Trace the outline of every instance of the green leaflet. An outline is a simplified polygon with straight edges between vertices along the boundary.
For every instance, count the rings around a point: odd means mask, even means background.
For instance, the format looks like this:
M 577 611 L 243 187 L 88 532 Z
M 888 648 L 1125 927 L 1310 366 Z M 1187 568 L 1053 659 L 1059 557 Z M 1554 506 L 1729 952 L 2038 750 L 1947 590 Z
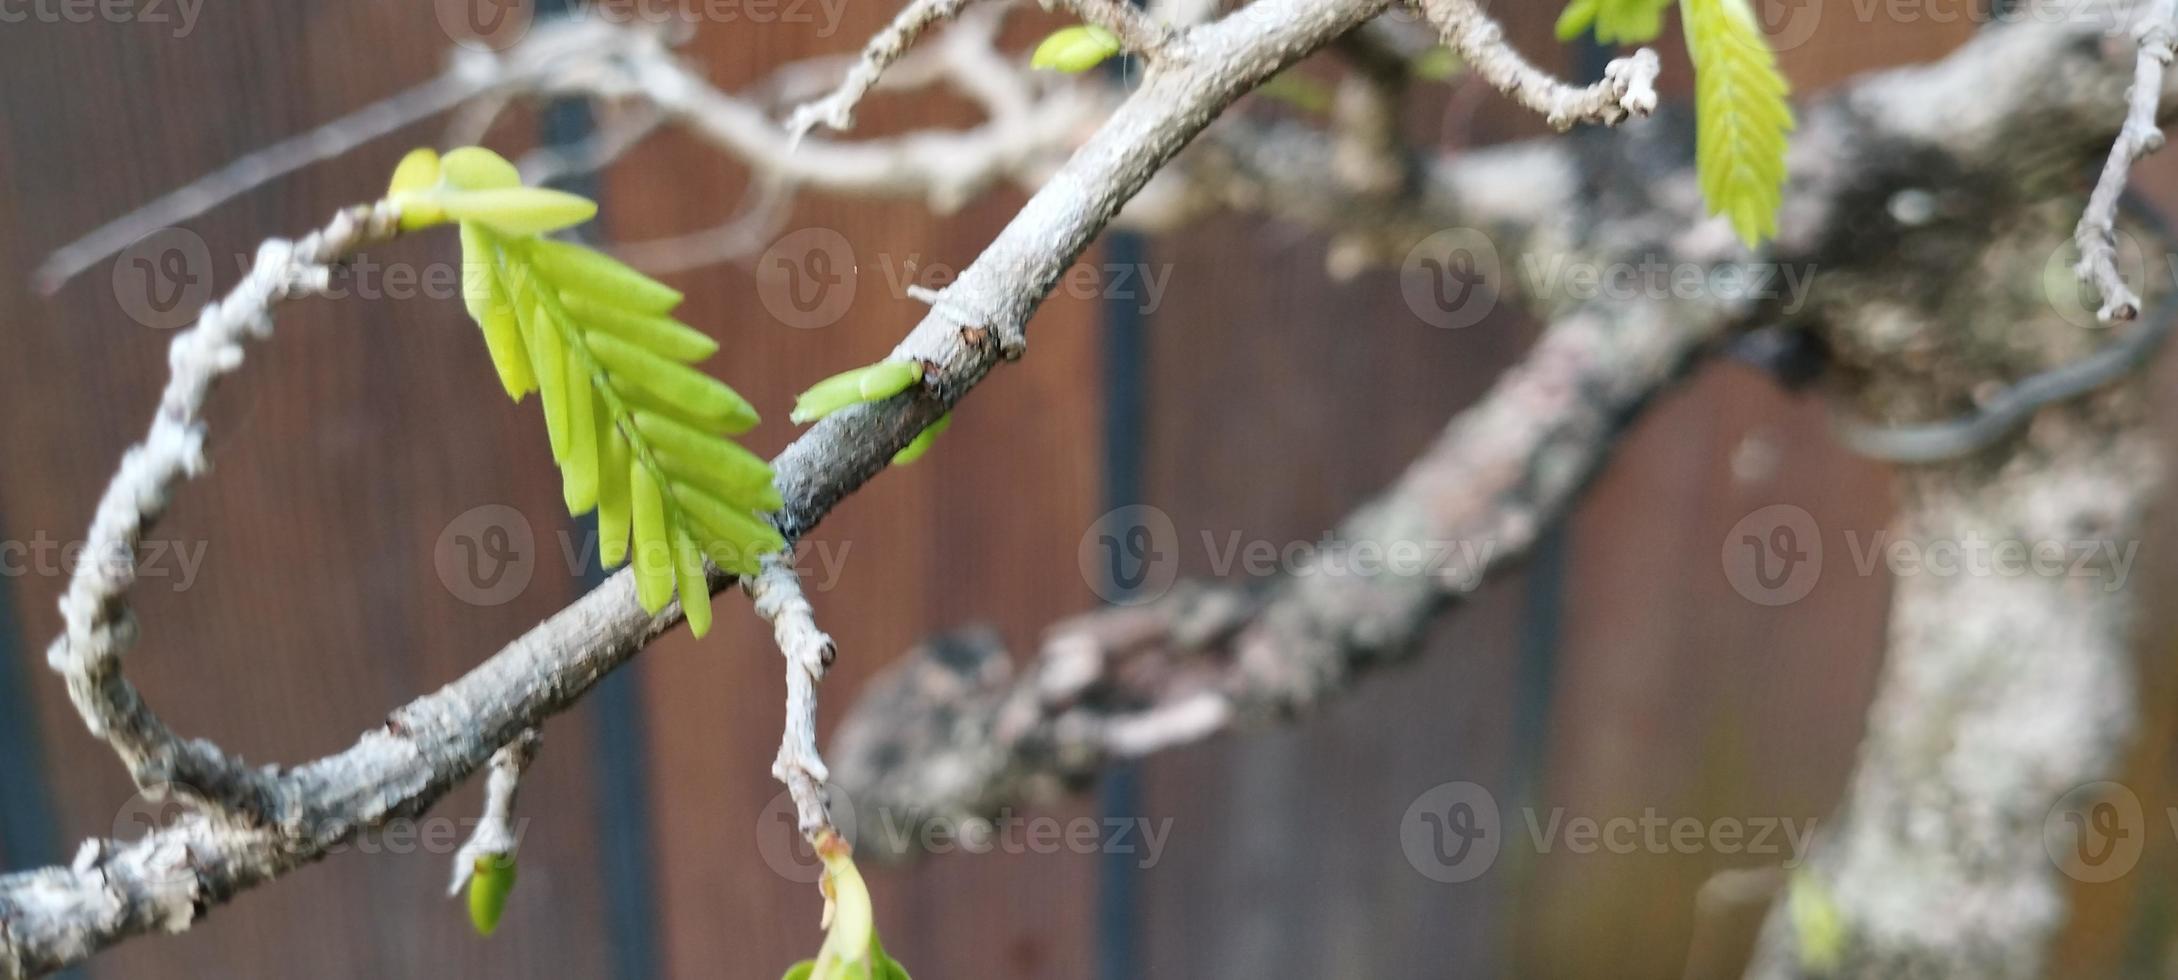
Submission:
M 413 151 L 397 168 L 388 193 L 409 228 L 451 219 L 460 222 L 464 255 L 463 302 L 482 330 L 500 383 L 513 399 L 537 391 L 553 456 L 563 472 L 563 497 L 572 514 L 597 509 L 601 559 L 607 567 L 631 561 L 641 605 L 656 614 L 678 595 L 693 634 L 704 635 L 712 623 L 705 558 L 741 575 L 754 572 L 762 555 L 783 549 L 785 540 L 759 513 L 783 506 L 768 463 L 726 438 L 754 427 L 758 414 L 735 390 L 689 365 L 717 351 L 715 340 L 669 315 L 682 294 L 630 267 L 578 245 L 541 239 L 535 233 L 589 217 L 595 206 L 580 197 L 520 186 L 516 168 L 489 150 L 469 146 L 440 157 L 428 150 Z
M 887 360 L 842 372 L 818 382 L 799 396 L 790 417 L 797 424 L 812 422 L 849 406 L 889 398 L 921 380 L 924 368 L 919 361 L 891 361 Z
M 1078 25 L 1058 30 L 1045 38 L 1032 53 L 1031 68 L 1054 70 L 1067 73 L 1079 73 L 1089 70 L 1120 51 L 1122 46 L 1118 37 L 1104 28 L 1088 25 Z
M 1639 44 L 1655 39 L 1661 32 L 1663 14 L 1673 0 L 1571 0 L 1556 23 L 1557 37 L 1563 41 L 1571 41 L 1592 26 L 1598 42 L 1604 44 Z
M 472 875 L 468 884 L 468 902 L 471 922 L 478 935 L 489 937 L 496 931 L 516 880 L 516 863 L 512 855 L 484 855 L 475 859 Z
M 582 293 L 569 291 L 562 294 L 563 303 L 572 315 L 593 328 L 613 334 L 635 345 L 676 361 L 690 363 L 706 359 L 718 349 L 718 344 L 707 335 L 671 317 L 637 312 L 612 306 Z
M 679 305 L 684 294 L 610 257 L 580 246 L 562 242 L 542 240 L 533 245 L 532 255 L 539 268 L 563 290 L 586 294 L 606 305 L 642 313 L 663 314 Z
M 759 419 L 753 407 L 733 389 L 696 370 L 608 332 L 593 329 L 584 336 L 591 351 L 613 373 L 615 386 L 624 392 L 640 392 L 648 394 L 727 434 L 740 434 L 754 427 Z
M 1679 0 L 1688 48 L 1696 70 L 1697 166 L 1700 184 L 1710 213 L 1724 215 L 1749 249 L 1775 234 L 1786 171 L 1787 134 L 1795 125 L 1787 99 L 1788 87 L 1747 0 Z

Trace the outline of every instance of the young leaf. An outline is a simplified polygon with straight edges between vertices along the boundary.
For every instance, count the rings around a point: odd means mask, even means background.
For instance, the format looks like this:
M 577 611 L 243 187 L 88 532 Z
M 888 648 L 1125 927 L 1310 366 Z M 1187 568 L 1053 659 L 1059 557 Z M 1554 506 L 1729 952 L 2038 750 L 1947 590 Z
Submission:
M 1121 43 L 1117 36 L 1103 28 L 1091 25 L 1078 25 L 1058 30 L 1044 39 L 1032 54 L 1031 65 L 1037 69 L 1048 69 L 1069 73 L 1080 73 L 1096 66 L 1121 50 Z
M 558 230 L 589 220 L 597 212 L 595 203 L 579 196 L 555 190 L 517 186 L 480 190 L 449 190 L 440 192 L 435 199 L 442 213 L 451 220 L 480 222 L 506 235 L 534 235 Z
M 891 462 L 895 466 L 907 465 L 914 462 L 927 452 L 930 446 L 950 425 L 951 413 L 947 412 L 917 435 L 909 444 L 896 453 Z
M 633 565 L 640 604 L 648 611 L 661 610 L 673 596 L 676 583 L 671 537 L 667 525 L 663 493 L 647 466 L 631 466 L 631 480 L 633 540 Z
M 919 361 L 881 361 L 873 364 L 851 369 L 818 382 L 800 395 L 789 418 L 799 424 L 811 422 L 851 405 L 882 400 L 895 395 L 921 380 L 924 368 Z
M 460 220 L 464 259 L 464 304 L 483 330 L 502 384 L 513 398 L 538 390 L 554 459 L 563 471 L 563 495 L 571 513 L 597 509 L 601 559 L 608 568 L 633 558 L 638 600 L 654 614 L 679 595 L 693 634 L 704 635 L 711 623 L 706 558 L 741 575 L 754 572 L 762 555 L 785 547 L 784 539 L 758 514 L 784 505 L 767 462 L 725 438 L 757 424 L 755 409 L 733 389 L 689 365 L 717 351 L 715 340 L 669 316 L 682 294 L 612 259 L 575 244 L 540 240 L 535 233 L 589 217 L 595 206 L 580 197 L 520 186 L 517 169 L 489 150 L 469 146 L 440 156 L 421 150 L 405 159 L 388 193 L 408 213 Z
M 1593 25 L 1597 42 L 1607 45 L 1643 43 L 1654 39 L 1661 33 L 1663 12 L 1671 5 L 1672 0 L 1571 0 L 1556 23 L 1557 37 L 1563 41 L 1571 41 Z
M 495 933 L 516 880 L 516 860 L 510 855 L 483 855 L 475 859 L 474 868 L 468 884 L 468 901 L 470 918 L 474 928 L 479 935 L 488 937 Z
M 643 390 L 728 434 L 739 434 L 753 428 L 759 419 L 753 407 L 733 389 L 696 370 L 604 331 L 591 331 L 583 336 L 592 352 L 615 375 L 622 391 Z
M 884 951 L 876 931 L 869 890 L 854 865 L 847 844 L 834 833 L 826 832 L 814 845 L 826 868 L 820 887 L 827 900 L 826 911 L 827 934 L 816 958 L 788 969 L 787 980 L 907 980 L 907 972 Z
M 1749 249 L 1775 234 L 1786 171 L 1787 133 L 1794 128 L 1787 87 L 1747 0 L 1681 0 L 1681 15 L 1695 72 L 1697 123 L 1697 171 L 1709 212 L 1726 216 Z
M 615 426 L 606 425 L 599 446 L 598 531 L 600 536 L 599 555 L 601 564 L 606 568 L 616 567 L 626 559 L 632 516 L 632 505 L 630 484 L 632 463 L 627 442 Z M 598 415 L 603 419 L 608 413 L 599 395 Z
M 440 175 L 447 186 L 467 190 L 482 190 L 518 187 L 521 183 L 519 171 L 513 164 L 497 153 L 481 147 L 469 146 L 450 151 L 439 161 Z
M 461 229 L 464 258 L 463 269 L 464 302 L 472 318 L 477 322 L 485 337 L 488 353 L 505 390 L 517 401 L 537 387 L 512 301 L 502 280 L 496 259 L 496 246 L 489 231 L 476 224 L 464 224 Z
M 667 358 L 685 363 L 699 362 L 717 351 L 719 345 L 707 335 L 669 316 L 636 312 L 608 305 L 583 293 L 569 291 L 562 294 L 563 303 L 578 324 L 588 329 L 605 331 Z
M 532 245 L 531 256 L 542 272 L 564 290 L 589 295 L 599 303 L 641 313 L 662 314 L 676 307 L 683 299 L 682 293 L 608 256 L 569 243 L 541 240 Z

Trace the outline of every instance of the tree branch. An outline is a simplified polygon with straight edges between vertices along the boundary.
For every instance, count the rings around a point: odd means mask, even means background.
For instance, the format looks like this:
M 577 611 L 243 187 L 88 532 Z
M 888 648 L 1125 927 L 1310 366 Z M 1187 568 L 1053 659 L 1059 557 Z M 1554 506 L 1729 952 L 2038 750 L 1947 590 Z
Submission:
M 322 857 L 330 847 L 390 817 L 422 811 L 524 730 L 564 708 L 679 617 L 677 605 L 652 618 L 634 601 L 632 574 L 625 569 L 448 687 L 410 703 L 348 750 L 284 772 L 263 774 L 264 819 L 201 810 L 136 841 L 87 841 L 71 865 L 0 876 L 0 978 L 34 977 L 72 964 L 113 943 L 152 930 L 180 931 L 237 892 Z M 1019 354 L 1026 320 L 1067 267 L 1124 202 L 1231 101 L 1269 76 L 1383 10 L 1390 0 L 1262 0 L 1252 17 L 1204 26 L 1187 62 L 1153 68 L 1131 96 L 946 291 L 948 309 L 977 311 L 978 322 L 962 326 L 934 309 L 900 345 L 901 352 L 931 365 L 920 394 L 830 415 L 773 461 L 785 503 L 777 521 L 792 539 L 811 527 L 986 375 L 1003 351 Z M 715 575 L 714 592 L 732 580 Z
M 2082 281 L 2096 288 L 2104 300 L 2097 314 L 2104 322 L 2129 321 L 2138 316 L 2140 300 L 2116 269 L 2115 221 L 2132 166 L 2165 142 L 2158 121 L 2165 70 L 2173 58 L 2173 45 L 2178 42 L 2178 0 L 2151 0 L 2134 32 L 2138 53 L 2124 121 L 2092 194 L 2075 230 L 2074 239 L 2081 256 L 2076 271 Z

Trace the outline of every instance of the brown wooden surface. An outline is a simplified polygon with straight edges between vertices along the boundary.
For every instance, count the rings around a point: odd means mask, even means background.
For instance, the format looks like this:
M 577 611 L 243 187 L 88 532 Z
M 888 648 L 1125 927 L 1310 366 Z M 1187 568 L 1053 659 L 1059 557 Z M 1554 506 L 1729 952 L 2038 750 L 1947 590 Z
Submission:
M 1420 654 L 1299 727 L 1172 753 L 1144 769 L 1140 817 L 1172 821 L 1163 860 L 1133 878 L 1143 973 L 1154 977 L 1673 976 L 1688 957 L 1693 889 L 1731 857 L 1536 853 L 1514 837 L 1489 875 L 1441 885 L 1410 869 L 1400 848 L 1400 814 L 1433 784 L 1473 780 L 1505 803 L 1591 816 L 1821 817 L 1843 784 L 1875 669 L 1888 583 L 1836 561 L 1810 599 L 1776 610 L 1745 603 L 1722 577 L 1717 548 L 1735 520 L 1774 501 L 1806 507 L 1829 533 L 1879 531 L 1889 511 L 1883 474 L 1829 444 L 1820 409 L 1739 368 L 1718 368 L 1656 407 L 1565 531 L 1562 558 L 1490 586 L 1440 628 Z M 343 745 L 401 701 L 445 682 L 583 588 L 556 555 L 565 520 L 535 410 L 501 398 L 473 333 L 453 302 L 354 300 L 297 304 L 213 404 L 215 484 L 186 487 L 156 537 L 206 545 L 203 571 L 189 591 L 139 590 L 144 637 L 128 669 L 174 725 L 266 762 L 295 762 Z M 498 939 L 477 941 L 443 890 L 446 853 L 342 855 L 223 907 L 188 935 L 135 942 L 96 961 L 91 977 L 604 977 L 639 943 L 667 977 L 767 977 L 817 944 L 815 891 L 773 873 L 759 849 L 787 843 L 765 812 L 781 707 L 778 659 L 742 602 L 725 599 L 714 638 L 668 637 L 632 665 L 642 758 L 603 759 L 595 703 L 555 721 L 526 792 L 523 879 Z M 1312 542 L 1389 477 L 1532 338 L 1533 326 L 1505 312 L 1467 330 L 1435 330 L 1410 315 L 1386 272 L 1335 285 L 1323 275 L 1320 239 L 1253 219 L 1221 218 L 1146 248 L 1171 285 L 1149 322 L 1145 499 L 1174 517 L 1187 572 L 1209 572 L 1201 536 Z M 429 12 L 387 4 L 264 4 L 206 11 L 185 39 L 152 25 L 0 25 L 0 268 L 20 270 L 75 234 L 230 158 L 428 76 L 446 43 Z M 827 688 L 827 728 L 867 673 L 929 631 L 985 620 L 1025 648 L 1043 623 L 1092 603 L 1075 551 L 1104 501 L 1100 316 L 1094 302 L 1058 297 L 1037 318 L 1029 357 L 993 376 L 922 465 L 880 477 L 823 525 L 812 544 L 841 559 L 839 581 L 813 598 L 844 654 Z M 20 274 L 1 280 L 0 539 L 77 538 L 114 460 L 149 418 L 170 335 L 129 321 L 102 265 L 50 300 L 30 294 Z M 786 226 L 840 231 L 863 264 L 852 312 L 833 327 L 796 331 L 764 313 L 749 262 L 672 277 L 690 295 L 686 317 L 723 340 L 717 367 L 769 415 L 751 443 L 771 451 L 791 437 L 784 407 L 809 379 L 882 355 L 922 310 L 888 288 L 886 264 L 966 262 L 1021 200 L 1009 191 L 942 220 L 911 204 L 805 199 Z M 1094 855 L 952 856 L 873 874 L 887 944 L 924 978 L 1092 978 L 1100 868 Z M 56 628 L 57 576 L 0 581 L 15 609 L 17 676 L 34 711 L 44 786 L 0 774 L 0 794 L 41 794 L 65 846 L 112 827 L 130 794 L 126 779 L 75 718 L 38 653 Z M 429 125 L 263 189 L 190 225 L 209 244 L 222 288 L 234 278 L 233 255 L 375 192 L 402 148 L 441 139 Z M 705 149 L 670 135 L 636 153 L 604 186 L 608 229 L 626 239 L 690 230 L 730 213 L 744 176 Z M 532 586 L 504 606 L 471 606 L 439 581 L 433 551 L 448 522 L 485 503 L 516 507 L 543 548 Z M 1825 25 L 1783 60 L 1801 88 L 1947 49 L 1965 26 L 1931 22 Z M 862 4 L 831 38 L 786 26 L 708 25 L 693 48 L 721 85 L 742 85 L 784 59 L 854 47 L 893 5 Z M 1464 89 L 1416 108 L 1413 131 L 1453 147 L 1536 135 L 1535 121 Z M 2133 904 L 2101 891 L 2066 954 L 2091 976 L 2138 950 Z M 962 118 L 959 107 L 885 99 L 860 114 L 867 133 Z M 653 850 L 642 869 L 608 867 L 599 836 L 632 819 Z M 1502 11 L 1518 44 L 1551 60 L 1551 4 Z M 608 887 L 643 882 L 654 920 L 616 926 Z M 379 250 L 387 261 L 450 261 L 451 236 L 427 236 Z M 643 799 L 607 794 L 600 766 L 635 767 Z M 1524 682 L 1539 647 L 1554 657 L 1553 684 Z M 435 813 L 455 822 L 476 812 L 473 786 Z M 1516 725 L 1540 710 L 1543 745 L 1521 744 Z M 1091 817 L 1093 799 L 1035 811 Z M 494 136 L 526 143 L 527 115 Z M 2151 751 L 2141 785 L 2165 781 Z

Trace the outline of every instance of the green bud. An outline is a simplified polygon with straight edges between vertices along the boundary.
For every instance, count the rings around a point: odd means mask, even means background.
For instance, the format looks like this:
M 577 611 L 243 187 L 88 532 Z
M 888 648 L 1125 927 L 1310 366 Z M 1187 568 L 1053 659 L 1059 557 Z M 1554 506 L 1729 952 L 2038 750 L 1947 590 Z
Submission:
M 469 911 L 472 924 L 479 935 L 488 937 L 496 931 L 516 880 L 516 865 L 513 855 L 483 855 L 475 860 L 473 873 L 468 886 Z
M 1079 73 L 1089 70 L 1120 51 L 1121 44 L 1117 36 L 1104 28 L 1088 25 L 1077 25 L 1056 31 L 1043 40 L 1034 51 L 1031 62 L 1033 68 L 1054 70 L 1067 73 Z

